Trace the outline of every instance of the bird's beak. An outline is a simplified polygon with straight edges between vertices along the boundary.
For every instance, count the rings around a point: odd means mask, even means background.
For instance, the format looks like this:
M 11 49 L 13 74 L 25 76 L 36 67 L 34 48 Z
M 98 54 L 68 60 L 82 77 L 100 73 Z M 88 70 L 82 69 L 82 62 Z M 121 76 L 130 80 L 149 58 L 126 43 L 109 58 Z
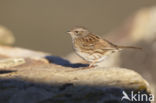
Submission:
M 71 31 L 67 31 L 68 34 L 72 34 L 72 32 Z

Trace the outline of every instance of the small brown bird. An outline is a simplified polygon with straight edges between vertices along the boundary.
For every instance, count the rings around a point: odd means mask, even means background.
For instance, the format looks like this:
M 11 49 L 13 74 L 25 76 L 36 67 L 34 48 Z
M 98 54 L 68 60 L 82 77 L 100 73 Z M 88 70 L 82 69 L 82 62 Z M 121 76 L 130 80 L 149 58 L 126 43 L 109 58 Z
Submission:
M 106 58 L 111 54 L 117 51 L 121 50 L 125 48 L 140 49 L 142 49 L 138 47 L 126 46 L 119 46 L 112 43 L 107 40 L 106 40 L 99 36 L 95 35 L 94 34 L 90 32 L 86 29 L 82 27 L 75 27 L 68 32 L 71 35 L 72 39 L 73 47 L 76 52 L 76 54 L 77 54 L 85 60 L 89 62 L 89 67 L 94 67 L 96 63 L 100 62 L 104 60 Z

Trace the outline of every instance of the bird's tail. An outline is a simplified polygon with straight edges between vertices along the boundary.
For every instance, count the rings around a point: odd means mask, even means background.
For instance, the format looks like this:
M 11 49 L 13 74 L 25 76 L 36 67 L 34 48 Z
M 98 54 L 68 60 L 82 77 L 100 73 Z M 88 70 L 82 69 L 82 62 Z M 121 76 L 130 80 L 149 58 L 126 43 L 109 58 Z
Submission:
M 143 49 L 139 47 L 129 46 L 118 46 L 119 49 L 136 49 L 141 50 Z

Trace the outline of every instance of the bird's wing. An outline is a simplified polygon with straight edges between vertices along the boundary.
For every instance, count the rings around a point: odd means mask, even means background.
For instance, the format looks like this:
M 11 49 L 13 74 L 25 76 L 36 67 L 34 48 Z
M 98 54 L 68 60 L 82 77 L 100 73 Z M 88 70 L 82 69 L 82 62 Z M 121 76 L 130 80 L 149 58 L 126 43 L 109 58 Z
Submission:
M 102 39 L 98 39 L 100 40 L 96 42 L 95 48 L 99 49 L 108 50 L 116 50 L 117 49 L 116 45 L 115 45 L 110 42 L 106 40 L 101 38 Z
M 82 38 L 84 40 L 81 40 L 81 45 L 84 49 L 98 51 L 103 52 L 105 50 L 115 50 L 116 48 L 116 46 L 110 42 L 106 40 L 105 40 L 99 36 L 92 34 L 88 34 L 86 37 Z
M 93 41 L 89 42 L 93 45 L 94 45 L 94 48 L 99 49 L 108 50 L 112 50 L 116 49 L 116 45 L 115 45 L 107 40 L 102 38 L 102 37 L 92 34 L 88 34 L 90 35 L 87 37 L 92 38 L 91 40 Z

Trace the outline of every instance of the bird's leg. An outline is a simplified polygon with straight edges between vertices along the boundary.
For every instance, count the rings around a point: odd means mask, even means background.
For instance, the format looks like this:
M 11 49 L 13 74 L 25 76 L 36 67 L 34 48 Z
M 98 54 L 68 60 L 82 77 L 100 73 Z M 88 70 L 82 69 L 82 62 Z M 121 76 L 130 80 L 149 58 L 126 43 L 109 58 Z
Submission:
M 93 63 L 92 61 L 91 65 L 90 63 L 88 67 L 91 68 L 95 67 L 96 65 L 95 66 L 96 62 L 95 60 Z

